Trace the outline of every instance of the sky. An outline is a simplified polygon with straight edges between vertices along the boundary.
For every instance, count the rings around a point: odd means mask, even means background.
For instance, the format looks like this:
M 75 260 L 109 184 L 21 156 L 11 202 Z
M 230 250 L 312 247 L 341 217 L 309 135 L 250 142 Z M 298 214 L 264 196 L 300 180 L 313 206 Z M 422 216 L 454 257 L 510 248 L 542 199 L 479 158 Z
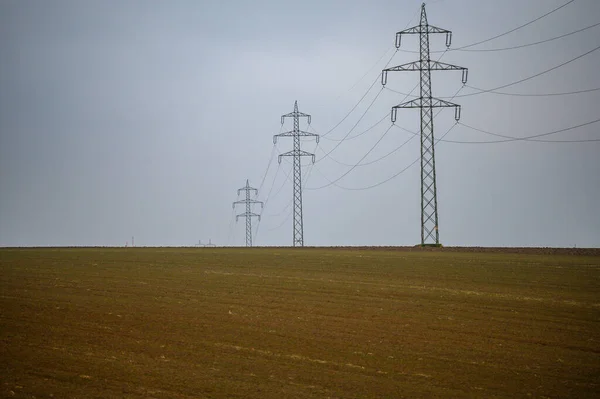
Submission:
M 293 245 L 291 159 L 278 163 L 277 155 L 292 149 L 292 139 L 283 138 L 273 145 L 273 135 L 293 129 L 289 119 L 282 128 L 280 116 L 292 111 L 296 100 L 301 112 L 313 115 L 310 128 L 303 119 L 300 128 L 323 135 L 318 144 L 307 138 L 301 148 L 316 155 L 314 166 L 308 156 L 302 160 L 304 241 L 307 246 L 346 245 L 414 245 L 420 242 L 420 183 L 419 140 L 410 133 L 419 131 L 419 110 L 402 108 L 393 127 L 388 114 L 419 82 L 418 72 L 390 72 L 384 89 L 379 76 L 382 69 L 418 60 L 418 36 L 404 36 L 398 52 L 394 46 L 396 32 L 418 24 L 421 0 L 200 1 L 196 0 L 0 0 L 0 246 L 124 246 L 135 236 L 135 246 L 186 246 L 210 240 L 217 245 L 245 245 L 245 221 L 233 218 L 245 208 L 231 209 L 247 179 L 259 192 L 256 199 L 265 202 L 261 220 L 252 219 L 255 245 Z M 430 35 L 431 58 L 469 68 L 468 86 L 463 87 L 459 71 L 432 71 L 432 94 L 462 105 L 461 124 L 455 124 L 453 110 L 444 108 L 434 120 L 435 137 L 444 139 L 435 147 L 440 241 L 445 246 L 503 246 L 600 247 L 600 213 L 597 208 L 600 191 L 600 140 L 600 130 L 600 122 L 537 138 L 558 143 L 520 140 L 486 144 L 481 142 L 503 140 L 467 127 L 513 137 L 525 137 L 585 124 L 599 119 L 600 90 L 567 95 L 545 95 L 600 88 L 600 49 L 534 78 L 496 90 L 521 96 L 477 92 L 514 83 L 557 66 L 600 47 L 600 25 L 537 45 L 501 50 L 554 38 L 600 22 L 600 1 L 575 0 L 557 11 L 516 31 L 465 49 L 445 52 L 445 35 Z M 483 41 L 521 26 L 568 2 L 564 0 L 431 0 L 426 6 L 429 24 L 453 31 L 451 49 Z

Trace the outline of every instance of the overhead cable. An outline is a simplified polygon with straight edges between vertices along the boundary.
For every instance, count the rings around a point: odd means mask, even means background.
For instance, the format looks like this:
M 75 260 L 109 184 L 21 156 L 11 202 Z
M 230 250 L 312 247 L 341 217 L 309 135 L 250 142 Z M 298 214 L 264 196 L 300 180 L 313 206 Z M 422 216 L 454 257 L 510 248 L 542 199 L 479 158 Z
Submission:
M 478 92 L 459 95 L 452 98 L 460 98 L 473 96 L 488 93 L 511 95 L 507 93 L 497 92 L 497 90 L 516 85 L 535 78 L 555 70 L 584 57 L 600 49 L 600 45 L 580 55 L 560 64 L 535 74 L 528 77 L 489 89 L 482 89 L 469 86 L 468 87 L 479 91 Z M 566 93 L 550 94 L 548 95 L 560 95 L 575 94 L 592 91 L 596 91 L 600 89 L 594 88 L 595 89 L 582 90 L 582 91 Z M 416 96 L 405 93 L 386 87 L 386 89 L 401 95 L 416 97 Z M 446 99 L 450 97 L 439 97 L 437 98 Z
M 390 113 L 386 113 L 380 120 L 370 127 L 362 132 L 353 136 L 348 137 L 346 138 L 338 139 L 328 138 L 326 137 L 325 139 L 330 141 L 334 141 L 338 142 L 346 140 L 347 141 L 357 138 L 365 134 L 377 126 L 381 123 L 386 119 L 388 118 L 389 114 Z M 307 127 L 315 133 L 318 133 L 312 128 L 311 124 Z M 323 138 L 323 136 L 320 137 Z
M 532 24 L 556 12 L 570 4 L 576 0 L 570 0 L 558 7 L 528 22 L 517 27 L 507 31 L 484 40 L 473 43 L 455 48 L 448 50 L 451 51 L 458 51 L 473 47 L 481 44 L 486 43 L 504 36 L 514 32 Z M 404 52 L 417 53 L 419 51 L 406 50 L 400 50 Z M 431 53 L 441 52 L 442 50 L 438 51 L 432 51 Z
M 352 191 L 361 191 L 370 189 L 375 188 L 384 184 L 394 179 L 408 170 L 420 160 L 420 156 L 404 168 L 395 174 L 388 178 L 380 182 L 364 187 L 359 187 L 355 188 L 342 186 L 338 184 L 334 181 L 332 182 L 317 169 L 317 172 L 327 180 L 330 182 L 330 185 L 333 185 L 341 189 Z M 452 131 L 457 124 L 456 123 L 451 126 L 447 132 L 442 135 L 440 139 L 436 140 L 436 144 L 444 137 Z
M 342 140 L 337 143 L 329 152 L 323 154 L 326 156 L 326 157 L 338 148 L 343 141 L 347 138 L 358 125 L 362 120 L 367 113 L 371 108 L 380 95 L 383 91 L 383 87 L 382 87 L 358 120 L 342 139 Z M 315 164 L 316 163 L 320 162 L 323 158 L 319 158 L 321 159 L 316 160 Z
M 377 146 L 383 139 L 391 129 L 394 125 L 392 123 L 388 128 L 374 145 L 358 162 L 357 164 L 352 166 L 349 170 L 336 179 L 332 181 L 329 180 L 329 184 L 319 187 L 314 187 L 312 188 L 306 187 L 306 190 L 316 190 L 321 189 L 327 187 L 340 180 L 347 175 L 363 161 Z
M 573 31 L 557 36 L 547 39 L 535 42 L 507 47 L 486 49 L 464 49 L 466 48 L 458 49 L 451 49 L 448 51 L 454 51 L 477 52 L 491 52 L 504 51 L 523 48 L 546 43 L 550 42 L 582 32 L 590 29 L 600 25 L 600 22 L 599 22 L 583 28 Z
M 555 134 L 572 130 L 600 122 L 600 119 L 596 119 L 591 121 L 573 126 L 544 133 L 521 137 L 516 137 L 494 133 L 459 122 L 457 123 L 459 124 L 473 130 L 495 136 L 504 138 L 504 140 L 480 141 L 469 141 L 447 140 L 443 140 L 444 142 L 466 144 L 490 144 L 520 141 L 526 141 L 553 142 L 558 143 L 562 142 L 566 143 L 589 142 L 599 142 L 600 139 L 565 140 L 537 140 L 537 138 L 553 135 Z

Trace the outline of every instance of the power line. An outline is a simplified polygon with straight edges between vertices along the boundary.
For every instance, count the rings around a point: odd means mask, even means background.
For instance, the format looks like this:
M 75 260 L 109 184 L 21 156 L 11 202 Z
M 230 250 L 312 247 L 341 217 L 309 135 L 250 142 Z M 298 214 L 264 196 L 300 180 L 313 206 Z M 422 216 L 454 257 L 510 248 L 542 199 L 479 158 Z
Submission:
M 600 22 L 599 22 L 592 25 L 551 38 L 539 41 L 526 44 L 507 47 L 500 48 L 484 49 L 459 49 L 449 50 L 452 51 L 478 52 L 491 52 L 504 51 L 523 48 L 546 43 L 550 42 L 582 32 L 590 29 L 600 25 Z
M 399 175 L 405 171 L 417 162 L 418 162 L 420 158 L 418 158 L 410 164 L 405 168 L 390 178 L 383 181 L 374 185 L 362 188 L 349 188 L 333 183 L 332 184 L 337 187 L 342 189 L 354 191 L 352 190 L 364 190 L 376 187 L 386 183 Z M 396 124 L 392 125 L 411 134 L 412 136 L 404 143 L 393 151 L 391 153 L 395 152 L 401 148 L 406 144 L 413 138 L 419 135 L 419 133 L 414 132 Z M 448 134 L 457 125 L 454 124 L 438 139 L 435 140 L 435 145 Z M 451 98 L 451 100 L 458 95 L 464 86 L 461 86 Z M 440 108 L 433 117 L 436 118 L 442 111 L 443 113 L 444 108 Z M 331 183 L 332 182 L 317 169 L 318 173 Z M 390 153 L 382 158 L 387 157 Z
M 364 187 L 359 187 L 355 188 L 342 186 L 332 181 L 331 184 L 341 189 L 351 191 L 362 191 L 378 187 L 394 179 L 406 171 L 420 160 L 420 156 L 404 168 L 395 174 L 388 178 L 380 182 Z M 439 138 L 441 139 L 436 139 L 436 144 L 444 138 L 448 134 L 453 130 L 457 123 L 455 123 Z M 328 181 L 327 177 L 322 174 L 319 169 L 315 167 L 318 173 Z M 417 133 L 414 134 L 418 135 Z
M 348 117 L 358 106 L 364 99 L 374 86 L 377 81 L 381 75 L 380 73 L 372 83 L 367 90 L 359 100 L 345 116 L 332 128 L 319 136 L 324 137 L 328 135 L 332 132 L 345 121 Z M 390 64 L 398 50 L 396 50 L 388 60 L 383 68 L 386 68 Z M 360 121 L 364 115 L 364 113 L 359 120 Z M 408 23 L 409 25 L 414 17 Z M 377 96 L 380 94 L 379 92 Z M 357 126 L 355 125 L 353 128 Z
M 593 92 L 600 91 L 600 87 L 596 88 L 577 90 L 565 92 L 545 93 L 511 93 L 479 88 L 466 84 L 464 86 L 470 89 L 476 90 L 481 93 L 469 93 L 457 97 L 465 97 L 472 96 L 478 94 L 488 93 L 506 96 L 521 97 L 545 97 L 564 96 L 582 94 Z M 386 86 L 386 89 L 392 92 L 403 95 L 406 94 L 396 90 L 391 89 Z M 449 97 L 438 97 L 444 99 Z
M 291 210 L 280 224 L 273 228 L 268 229 L 268 231 L 273 231 L 278 229 L 284 225 L 289 219 L 293 212 Z M 309 165 L 306 175 L 304 179 L 303 186 L 302 190 L 304 190 L 305 185 L 311 173 L 312 169 L 314 169 L 314 165 Z M 274 216 L 277 216 L 284 212 L 285 209 L 286 209 L 290 206 L 292 202 L 290 202 L 286 207 L 276 215 Z
M 259 192 L 261 191 L 265 181 L 275 154 L 276 146 L 274 142 L 272 149 L 269 161 L 266 169 L 261 181 L 258 191 Z M 258 232 L 258 231 L 260 224 L 260 217 L 256 226 L 255 233 L 254 235 L 256 239 Z M 271 192 L 273 187 L 274 181 L 273 181 L 266 200 L 264 204 L 263 205 L 263 209 L 265 205 L 266 207 L 266 203 Z M 278 134 L 282 132 L 284 127 L 282 123 Z M 274 178 L 275 180 L 279 171 L 279 165 L 277 169 Z
M 275 198 L 282 190 L 285 186 L 289 179 L 292 169 L 290 169 L 285 177 L 285 178 L 283 183 L 275 193 L 272 198 Z M 308 180 L 308 176 L 310 176 L 310 168 L 314 165 L 310 163 L 307 167 L 307 172 L 305 177 L 303 177 L 303 188 L 304 186 Z M 288 205 L 285 206 L 283 210 L 275 214 L 272 214 L 266 215 L 270 217 L 278 216 L 293 203 L 293 199 L 289 201 Z M 283 160 L 288 164 L 291 165 L 293 164 L 286 159 Z M 301 189 L 304 191 L 304 188 Z
M 376 97 L 365 111 L 361 117 L 348 133 L 344 137 L 340 139 L 332 139 L 326 138 L 326 140 L 337 141 L 338 143 L 332 150 L 324 154 L 325 157 L 328 157 L 342 142 L 346 140 L 350 140 L 358 137 L 366 133 L 381 123 L 387 116 L 387 114 L 383 117 L 375 124 L 366 130 L 354 136 L 348 137 L 350 133 L 354 130 L 371 107 L 377 98 L 381 94 L 381 90 Z M 408 94 L 394 91 L 405 96 L 402 102 L 406 100 L 412 93 L 415 90 L 420 86 L 417 83 L 409 92 Z M 437 60 L 439 62 L 444 55 L 448 51 L 445 49 Z M 331 130 L 328 132 L 319 136 L 323 139 Z M 316 134 L 316 130 L 309 124 L 309 128 L 313 130 Z M 317 163 L 324 158 L 320 158 L 320 159 L 316 161 Z M 380 72 L 376 80 L 381 76 Z M 386 65 L 387 66 L 391 60 L 391 58 Z M 382 89 L 386 88 L 384 85 Z M 410 20 L 414 19 L 414 17 Z
M 348 141 L 359 137 L 365 134 L 377 126 L 381 123 L 388 117 L 388 113 L 386 113 L 380 120 L 370 127 L 362 132 L 356 135 L 345 138 L 339 139 L 325 138 L 326 140 L 339 142 L 344 140 Z M 316 133 L 316 129 L 315 131 L 310 124 L 308 129 L 314 130 L 312 131 Z
M 279 172 L 281 168 L 281 164 L 278 164 L 270 189 L 264 202 L 263 209 L 263 213 L 265 211 L 264 210 L 267 206 L 269 201 L 270 200 L 272 191 Z M 256 239 L 258 236 L 259 228 L 260 226 L 261 220 L 260 218 L 256 226 L 255 235 Z M 287 175 L 286 178 L 287 180 Z
M 515 85 L 524 82 L 542 75 L 557 69 L 570 63 L 575 61 L 600 49 L 600 46 L 598 46 L 593 49 L 568 61 L 531 76 L 514 82 L 486 90 L 482 90 L 481 92 L 477 93 L 467 94 L 459 96 L 461 97 L 465 97 L 487 92 L 493 91 Z
M 359 124 L 378 98 L 383 91 L 383 86 L 371 102 L 367 108 L 358 120 L 353 126 L 346 134 L 342 140 L 337 143 L 329 152 L 324 153 L 324 156 L 327 157 L 341 145 L 341 144 Z M 323 158 L 321 158 L 314 163 L 316 163 L 320 162 Z
M 392 123 L 388 128 L 375 144 L 358 162 L 357 164 L 352 166 L 349 170 L 336 179 L 332 181 L 328 179 L 329 183 L 323 186 L 319 187 L 314 187 L 312 188 L 308 187 L 305 189 L 310 190 L 318 190 L 329 186 L 338 181 L 347 175 L 359 165 L 373 150 L 383 139 L 391 129 L 394 125 Z
M 598 119 L 573 126 L 549 132 L 522 137 L 517 137 L 495 133 L 479 128 L 468 125 L 462 122 L 455 122 L 457 124 L 478 132 L 506 139 L 507 140 L 487 141 L 470 141 L 444 140 L 438 139 L 437 142 L 441 141 L 450 143 L 471 144 L 485 144 L 510 142 L 519 141 L 529 141 L 553 143 L 568 143 L 591 142 L 595 142 L 600 141 L 600 139 L 565 140 L 539 140 L 538 137 L 543 137 L 563 132 L 572 130 L 594 124 L 600 122 L 600 118 Z M 413 137 L 419 135 L 419 133 L 414 132 L 398 125 L 397 127 L 404 131 L 413 135 Z
M 492 88 L 488 89 L 481 89 L 470 86 L 468 87 L 479 91 L 475 93 L 469 93 L 456 96 L 458 98 L 468 97 L 485 93 L 489 93 L 509 95 L 515 95 L 507 93 L 497 92 L 497 90 L 516 85 L 535 78 L 555 70 L 584 57 L 600 49 L 600 46 L 597 47 L 567 61 L 553 67 L 540 72 L 525 78 Z M 600 90 L 600 88 L 595 88 L 593 89 L 583 90 L 575 92 L 552 94 L 547 95 L 562 95 L 575 94 L 587 92 Z M 387 90 L 406 96 L 411 95 L 396 90 L 387 88 Z M 442 99 L 449 98 L 447 97 L 439 97 Z
M 327 139 L 333 141 L 337 141 L 338 143 L 332 150 L 324 154 L 325 157 L 327 157 L 344 141 L 353 139 L 362 135 L 366 133 L 378 125 L 386 118 L 388 114 L 383 117 L 375 124 L 366 130 L 354 136 L 349 136 L 350 134 L 356 127 L 364 117 L 368 111 L 373 105 L 377 98 L 385 87 L 384 85 L 380 91 L 363 114 L 352 128 L 343 138 L 339 139 Z M 405 98 L 401 101 L 405 101 L 411 94 L 420 84 L 416 84 L 409 92 L 408 94 L 405 94 Z M 438 58 L 438 62 L 442 58 L 445 52 Z M 316 132 L 312 126 L 308 126 L 314 131 Z M 377 80 L 381 75 L 379 73 Z M 319 162 L 322 158 L 316 161 Z M 323 135 L 319 136 L 323 138 Z
M 330 159 L 331 159 L 335 162 L 343 166 L 355 168 L 355 167 L 359 167 L 371 165 L 380 161 L 386 158 L 400 150 L 402 148 L 416 136 L 412 135 L 414 136 L 411 136 L 404 142 L 399 146 L 394 149 L 381 157 L 371 161 L 365 163 L 351 164 L 344 163 L 335 159 L 336 158 L 330 157 Z
M 391 46 L 384 52 L 374 64 L 370 67 L 368 71 L 357 80 L 348 90 L 348 92 L 352 91 L 367 75 L 371 73 L 371 72 L 379 63 L 391 49 L 394 49 L 394 46 Z M 406 26 L 407 27 L 411 24 L 414 19 L 418 14 L 418 9 L 408 22 Z M 390 61 L 391 63 L 391 58 L 388 62 L 388 65 Z M 393 57 L 395 55 L 392 55 L 392 59 Z M 441 1 L 443 0 L 439 0 L 437 1 Z M 339 98 L 341 95 L 337 97 Z
M 232 236 L 233 230 L 234 221 L 235 217 L 235 209 L 232 209 L 231 213 L 229 226 L 228 231 L 227 241 L 227 245 L 230 245 L 231 243 Z
M 276 227 L 267 229 L 267 231 L 273 231 L 278 229 L 282 227 L 289 219 L 293 212 L 291 211 L 290 211 L 281 223 L 278 225 Z
M 448 140 L 444 140 L 444 142 L 466 144 L 489 144 L 520 141 L 557 142 L 555 143 L 563 142 L 567 143 L 586 142 L 595 142 L 600 141 L 600 139 L 567 140 L 558 140 L 554 141 L 548 140 L 534 140 L 540 137 L 544 137 L 590 125 L 600 122 L 600 118 L 595 120 L 573 126 L 544 133 L 522 137 L 516 137 L 494 133 L 478 128 L 470 126 L 460 122 L 457 123 L 470 129 L 494 136 L 506 138 L 504 140 L 482 141 L 468 141 Z
M 492 90 L 488 90 L 482 89 L 468 85 L 464 85 L 471 89 L 478 90 L 479 92 L 483 92 L 495 94 L 499 95 L 521 97 L 543 97 L 562 96 L 580 94 L 598 91 L 600 90 L 600 88 L 596 88 L 580 90 L 567 92 L 551 93 L 513 93 L 501 92 Z
M 271 164 L 273 160 L 275 154 L 276 146 L 274 143 L 273 145 L 269 161 L 267 167 L 263 176 L 261 180 L 261 183 L 258 189 L 259 192 L 261 190 L 263 186 L 267 175 Z
M 350 115 L 358 106 L 363 100 L 375 85 L 379 79 L 379 74 L 374 81 L 372 83 L 367 90 L 359 100 L 337 124 L 332 128 L 325 133 L 319 136 L 324 137 L 328 135 L 332 132 L 346 120 Z M 391 57 L 389 62 L 388 60 L 388 64 L 390 62 L 392 58 Z
M 397 152 L 407 144 L 419 134 L 395 124 L 393 125 L 411 134 L 409 138 L 399 146 L 394 149 L 385 155 L 377 159 L 370 161 L 366 163 L 350 164 L 343 163 L 331 157 L 330 158 L 337 163 L 344 166 L 353 167 L 357 167 L 370 165 L 380 161 Z M 438 116 L 440 112 L 442 112 L 443 108 L 440 108 L 434 116 L 434 118 Z M 462 86 L 457 92 L 452 98 L 453 98 L 462 90 Z
M 473 43 L 452 49 L 448 51 L 458 51 L 462 50 L 482 44 L 499 38 L 514 32 L 532 24 L 556 12 L 570 4 L 576 0 L 570 0 L 558 7 L 528 22 L 517 27 L 507 31 L 484 40 Z M 404 52 L 417 53 L 419 51 L 406 50 L 400 50 Z M 436 53 L 441 51 L 434 51 L 431 53 Z
M 291 174 L 293 169 L 293 165 L 291 164 L 292 163 L 286 162 L 292 166 L 288 171 L 285 176 L 285 178 L 282 185 L 276 190 L 275 194 L 271 197 L 268 198 L 273 198 L 277 197 L 282 190 L 285 186 L 288 181 L 292 181 L 290 180 L 290 176 Z
M 394 49 L 394 46 L 392 46 L 387 49 L 375 63 L 370 67 L 368 71 L 355 82 L 348 90 L 348 92 L 352 91 L 368 74 L 370 74 L 373 69 L 374 69 L 390 50 Z M 341 97 L 341 95 L 337 97 L 337 98 Z
M 330 156 L 329 157 L 336 162 L 345 166 L 349 166 L 353 169 L 356 167 L 361 166 L 368 165 L 379 161 L 398 151 L 400 149 L 414 138 L 414 136 L 418 134 L 397 125 L 393 124 L 392 126 L 396 126 L 412 134 L 413 136 L 411 137 L 398 147 L 389 153 L 378 159 L 374 161 L 363 164 L 359 164 L 362 160 L 355 164 L 354 165 L 344 164 L 336 160 Z M 340 188 L 344 189 L 344 187 L 337 185 L 336 182 L 340 180 L 343 176 L 333 181 L 329 179 L 317 168 L 317 172 L 327 180 L 329 184 L 319 188 L 313 188 L 314 190 L 318 189 L 333 185 Z M 403 101 L 420 85 L 418 84 L 413 87 L 413 88 L 405 97 Z M 452 99 L 457 96 L 464 86 L 461 86 L 457 91 L 451 98 Z M 377 145 L 381 141 L 382 137 L 369 151 L 365 156 L 369 154 Z M 433 117 L 437 117 L 443 110 L 441 107 Z M 441 60 L 445 53 L 445 52 L 440 55 L 437 61 Z M 443 138 L 450 130 L 442 136 Z M 349 170 L 346 174 L 350 172 Z M 388 116 L 386 115 L 384 118 Z
M 273 217 L 277 217 L 284 213 L 284 212 L 288 210 L 288 208 L 292 205 L 293 201 L 294 200 L 290 200 L 283 209 L 282 208 L 279 212 L 266 215 L 264 216 Z
M 526 23 L 508 31 L 492 37 L 484 40 L 467 45 L 456 48 L 455 50 L 460 50 L 476 46 L 496 39 L 514 32 L 525 27 L 534 23 L 548 16 L 561 9 L 574 2 L 576 0 L 570 0 L 562 5 Z
M 365 111 L 361 117 L 349 132 L 342 139 L 338 140 L 339 142 L 332 150 L 326 153 L 324 151 L 324 156 L 330 158 L 335 162 L 340 163 L 332 157 L 330 155 L 348 136 L 352 131 L 360 122 L 365 115 L 372 106 L 375 101 L 385 86 L 383 86 L 382 89 L 373 100 L 369 106 Z M 387 116 L 387 113 L 382 119 L 368 129 L 361 133 L 355 136 L 352 136 L 353 139 L 369 131 L 373 128 L 381 123 Z M 317 169 L 317 173 L 318 172 L 331 184 L 318 188 L 307 188 L 310 190 L 314 190 L 326 187 L 330 185 L 334 184 L 327 178 Z M 402 101 L 405 101 L 418 86 L 419 88 L 419 84 L 416 84 L 404 98 Z M 347 166 L 351 166 L 351 169 L 339 178 L 334 181 L 335 183 L 340 179 L 346 175 L 353 169 L 360 165 L 345 165 Z M 390 153 L 379 159 L 380 160 L 390 155 L 398 150 L 407 143 L 403 143 L 400 147 Z M 366 153 L 365 157 L 376 147 L 383 137 Z M 445 50 L 440 56 L 437 61 L 440 61 L 446 52 Z M 324 158 L 320 158 L 316 163 L 317 163 Z M 313 127 L 309 125 L 310 129 Z M 382 75 L 380 74 L 378 77 Z M 439 113 L 441 110 L 437 112 Z M 387 134 L 387 132 L 383 135 Z M 407 142 L 411 140 L 409 139 Z M 323 137 L 323 135 L 320 136 Z

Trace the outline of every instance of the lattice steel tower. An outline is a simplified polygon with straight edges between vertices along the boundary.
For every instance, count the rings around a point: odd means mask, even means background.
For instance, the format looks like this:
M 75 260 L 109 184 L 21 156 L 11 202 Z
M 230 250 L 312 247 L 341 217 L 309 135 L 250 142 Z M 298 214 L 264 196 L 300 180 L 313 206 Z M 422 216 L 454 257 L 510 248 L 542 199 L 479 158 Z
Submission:
M 252 204 L 261 204 L 261 209 L 263 206 L 263 202 L 251 199 L 251 191 L 255 191 L 256 194 L 258 194 L 258 189 L 250 187 L 248 179 L 245 187 L 238 189 L 238 196 L 240 195 L 241 191 L 245 191 L 245 199 L 239 201 L 233 202 L 233 208 L 235 208 L 236 204 L 246 204 L 246 212 L 236 215 L 236 223 L 240 217 L 246 217 L 246 247 L 252 247 L 252 222 L 251 224 L 252 217 L 258 217 L 260 222 L 260 215 L 252 212 Z
M 431 70 L 461 70 L 463 85 L 467 80 L 467 68 L 431 60 L 429 49 L 429 34 L 446 33 L 446 46 L 450 48 L 452 35 L 451 31 L 439 28 L 428 24 L 424 2 L 421 7 L 421 16 L 419 25 L 396 33 L 396 48 L 400 47 L 402 34 L 419 34 L 420 40 L 420 60 L 382 70 L 382 85 L 387 84 L 387 71 L 420 71 L 420 97 L 397 105 L 392 108 L 391 117 L 392 122 L 396 122 L 397 108 L 420 108 L 421 114 L 421 125 L 420 129 L 421 145 L 421 245 L 439 245 L 437 197 L 435 161 L 435 148 L 433 118 L 433 108 L 444 107 L 455 107 L 455 120 L 460 120 L 460 105 L 432 97 L 431 84 Z
M 319 142 L 319 135 L 299 130 L 299 117 L 307 117 L 309 126 L 311 122 L 311 116 L 298 111 L 297 100 L 294 105 L 294 112 L 286 114 L 281 116 L 281 124 L 284 124 L 285 118 L 289 117 L 293 117 L 293 130 L 276 135 L 272 138 L 275 144 L 278 137 L 293 137 L 293 150 L 279 155 L 278 162 L 281 163 L 281 157 L 286 156 L 293 156 L 293 214 L 294 218 L 293 223 L 293 246 L 304 246 L 303 233 L 302 195 L 301 164 L 301 156 L 311 156 L 313 164 L 315 161 L 315 155 L 302 150 L 301 149 L 300 137 L 305 136 L 312 136 L 316 137 L 316 142 Z

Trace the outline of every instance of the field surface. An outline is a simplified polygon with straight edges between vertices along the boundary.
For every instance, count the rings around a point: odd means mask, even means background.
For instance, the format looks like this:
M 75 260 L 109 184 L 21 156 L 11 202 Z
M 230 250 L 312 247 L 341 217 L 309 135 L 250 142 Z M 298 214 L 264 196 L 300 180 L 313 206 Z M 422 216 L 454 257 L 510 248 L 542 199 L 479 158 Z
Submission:
M 567 254 L 503 253 L 492 252 L 342 249 L 108 248 L 89 249 L 0 249 L 0 397 L 32 398 L 450 398 L 600 397 L 600 256 Z

